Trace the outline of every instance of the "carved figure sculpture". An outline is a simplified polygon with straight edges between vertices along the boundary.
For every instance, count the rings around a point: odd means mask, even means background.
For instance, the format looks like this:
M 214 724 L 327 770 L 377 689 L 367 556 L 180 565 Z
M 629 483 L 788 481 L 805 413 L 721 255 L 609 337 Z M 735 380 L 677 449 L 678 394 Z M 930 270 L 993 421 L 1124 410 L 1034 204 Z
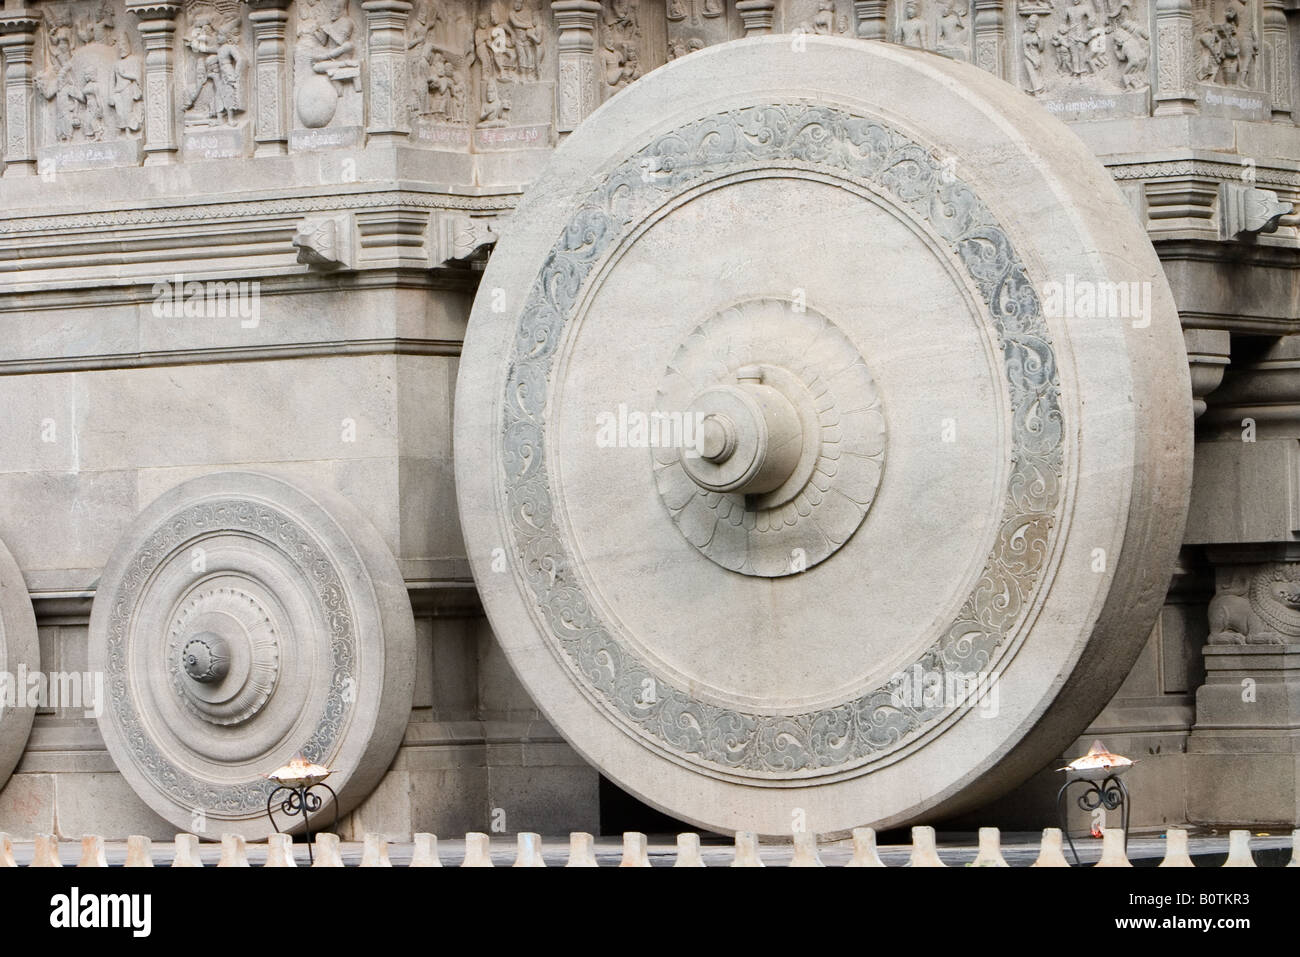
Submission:
M 1044 88 L 1042 72 L 1042 64 L 1045 47 L 1045 39 L 1038 29 L 1040 20 L 1036 13 L 1028 18 L 1022 38 L 1022 53 L 1025 71 L 1026 91 L 1033 95 L 1041 93 Z

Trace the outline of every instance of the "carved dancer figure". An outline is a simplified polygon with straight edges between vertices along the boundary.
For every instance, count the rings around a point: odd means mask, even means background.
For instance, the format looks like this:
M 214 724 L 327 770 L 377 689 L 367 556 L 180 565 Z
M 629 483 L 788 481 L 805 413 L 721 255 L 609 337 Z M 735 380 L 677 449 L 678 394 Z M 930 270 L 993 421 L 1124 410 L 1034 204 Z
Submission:
M 1044 88 L 1042 72 L 1043 55 L 1045 51 L 1045 39 L 1038 29 L 1040 20 L 1038 14 L 1031 14 L 1027 21 L 1025 30 L 1022 36 L 1022 51 L 1026 80 L 1026 91 L 1033 95 L 1041 93 Z
M 539 79 L 539 68 L 543 39 L 542 28 L 537 24 L 534 12 L 525 0 L 514 0 L 513 9 L 508 20 L 518 58 L 518 68 L 520 75 L 527 79 Z
M 214 115 L 232 125 L 236 122 L 235 113 L 244 111 L 243 92 L 243 71 L 246 59 L 239 45 L 240 22 L 237 17 L 229 20 L 220 28 L 217 38 Z

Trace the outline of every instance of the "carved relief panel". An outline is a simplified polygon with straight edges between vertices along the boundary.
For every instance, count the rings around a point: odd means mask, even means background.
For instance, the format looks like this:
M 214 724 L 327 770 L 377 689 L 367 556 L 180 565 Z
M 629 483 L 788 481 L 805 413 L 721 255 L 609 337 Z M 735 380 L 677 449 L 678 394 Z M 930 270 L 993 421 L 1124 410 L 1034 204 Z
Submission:
M 1265 94 L 1261 13 L 1258 0 L 1193 0 L 1193 58 L 1198 100 L 1201 111 L 1251 119 L 1268 119 L 1269 101 Z
M 889 35 L 894 42 L 911 47 L 937 52 L 953 59 L 971 61 L 973 45 L 973 14 L 971 0 L 903 0 L 895 4 L 892 12 L 893 20 Z
M 34 55 L 38 165 L 41 170 L 67 169 L 138 164 L 144 117 L 144 72 L 141 39 L 121 6 L 109 0 L 98 2 L 53 3 L 43 6 Z
M 291 146 L 297 149 L 353 145 L 360 142 L 364 122 L 363 91 L 366 46 L 365 21 L 358 6 L 350 0 L 300 0 L 293 5 L 290 33 L 292 40 L 292 117 Z
M 177 31 L 181 48 L 176 77 L 177 97 L 183 132 L 183 147 L 187 154 L 197 154 L 204 159 L 244 155 L 248 147 L 249 112 L 253 99 L 250 65 L 253 61 L 251 30 L 245 19 L 244 4 L 234 0 L 195 0 L 186 5 Z
M 549 7 L 538 0 L 479 0 L 473 25 L 471 54 L 477 83 L 475 96 L 465 120 L 477 128 L 474 141 L 477 149 L 497 149 L 549 145 L 554 107 L 554 56 L 550 39 L 552 34 Z
M 743 36 L 743 28 L 738 15 L 724 0 L 667 0 L 660 11 L 652 9 L 657 5 L 643 3 L 648 23 L 652 25 L 656 17 L 661 19 L 666 29 L 666 60 L 672 60 L 712 45 Z
M 1147 0 L 1022 0 L 1016 5 L 1015 76 L 1022 89 L 1043 100 L 1049 110 L 1067 119 L 1094 119 L 1112 116 L 1147 114 L 1152 53 L 1150 11 Z

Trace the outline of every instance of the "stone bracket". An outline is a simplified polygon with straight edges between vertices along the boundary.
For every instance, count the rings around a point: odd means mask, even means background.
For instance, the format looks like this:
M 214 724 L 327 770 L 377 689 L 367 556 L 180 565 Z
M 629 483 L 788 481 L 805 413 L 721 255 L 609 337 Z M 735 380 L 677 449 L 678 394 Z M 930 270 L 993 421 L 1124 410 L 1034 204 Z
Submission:
M 295 231 L 292 243 L 297 250 L 297 263 L 324 270 L 355 269 L 355 257 L 354 222 L 352 214 L 341 213 L 333 216 L 307 218 L 301 221 Z
M 1222 238 L 1237 238 L 1275 232 L 1282 217 L 1290 214 L 1294 208 L 1291 203 L 1280 201 L 1276 192 L 1245 184 L 1223 183 L 1221 187 L 1220 228 Z
M 431 227 L 431 250 L 429 267 L 433 269 L 450 267 L 457 264 L 463 264 L 477 257 L 485 258 L 499 239 L 500 222 L 496 219 L 474 218 L 460 213 L 447 213 L 438 217 Z

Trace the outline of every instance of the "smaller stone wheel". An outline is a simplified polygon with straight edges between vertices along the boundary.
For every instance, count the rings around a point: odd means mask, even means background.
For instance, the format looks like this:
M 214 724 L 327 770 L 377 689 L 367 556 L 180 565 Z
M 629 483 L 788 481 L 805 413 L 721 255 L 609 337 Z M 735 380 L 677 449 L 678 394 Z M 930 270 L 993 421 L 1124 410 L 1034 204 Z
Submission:
M 410 715 L 414 668 L 414 623 L 403 579 L 389 550 L 375 529 L 348 502 L 330 491 L 302 489 L 264 473 L 225 472 L 185 482 L 146 508 L 124 536 L 101 577 L 91 618 L 91 668 L 104 671 L 109 703 L 98 723 L 116 764 L 145 802 L 176 826 L 210 835 L 233 831 L 255 839 L 273 831 L 265 813 L 272 785 L 263 777 L 297 754 L 336 770 L 329 781 L 345 814 L 370 792 L 391 761 Z M 332 809 L 323 809 L 322 823 L 333 821 Z
M 0 541 L 0 677 L 0 736 L 0 788 L 4 787 L 22 754 L 31 731 L 36 708 L 25 705 L 26 682 L 21 679 L 23 675 L 37 672 L 40 668 L 38 639 L 35 619 L 27 588 L 18 566 L 4 544 Z M 7 701 L 13 701 L 13 706 L 6 706 Z

